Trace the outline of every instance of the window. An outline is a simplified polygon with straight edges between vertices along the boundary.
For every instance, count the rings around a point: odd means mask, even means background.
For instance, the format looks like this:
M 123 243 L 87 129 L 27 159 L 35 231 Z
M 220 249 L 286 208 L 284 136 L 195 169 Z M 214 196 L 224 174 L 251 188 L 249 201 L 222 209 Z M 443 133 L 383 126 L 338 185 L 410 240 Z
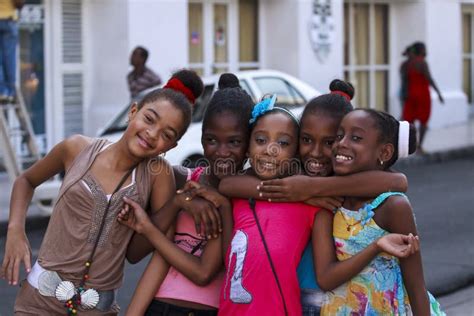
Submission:
M 234 72 L 240 70 L 258 69 L 260 65 L 258 46 L 259 41 L 258 14 L 259 0 L 188 0 L 188 53 L 189 67 L 201 75 L 206 76 L 229 71 Z
M 240 0 L 239 3 L 239 70 L 259 69 L 258 44 L 258 1 L 254 0 Z
M 389 33 L 388 29 L 389 21 L 389 8 L 388 4 L 378 3 L 364 3 L 347 0 L 344 5 L 344 69 L 345 79 L 351 82 L 354 86 L 356 91 L 354 104 L 359 107 L 367 107 L 387 111 L 388 107 L 389 53 L 388 45 L 389 41 Z
M 239 83 L 242 89 L 246 91 L 250 96 L 254 102 L 256 102 L 255 97 L 252 92 L 247 81 L 245 80 L 240 80 Z
M 196 71 L 200 75 L 204 75 L 204 59 L 203 42 L 204 38 L 203 29 L 203 7 L 202 3 L 188 3 L 188 21 L 189 59 L 189 63 L 190 68 Z
M 262 77 L 258 78 L 254 78 L 256 84 L 262 93 L 262 95 L 269 94 L 277 94 L 277 104 L 285 106 L 297 106 L 305 104 L 305 100 L 301 94 L 291 85 L 287 82 L 279 78 L 267 77 Z
M 473 67 L 474 67 L 473 63 L 474 55 L 473 46 L 474 28 L 473 24 L 474 20 L 474 5 L 464 5 L 463 8 L 462 19 L 463 53 L 462 52 L 463 60 L 463 90 L 467 96 L 469 104 L 473 104 Z

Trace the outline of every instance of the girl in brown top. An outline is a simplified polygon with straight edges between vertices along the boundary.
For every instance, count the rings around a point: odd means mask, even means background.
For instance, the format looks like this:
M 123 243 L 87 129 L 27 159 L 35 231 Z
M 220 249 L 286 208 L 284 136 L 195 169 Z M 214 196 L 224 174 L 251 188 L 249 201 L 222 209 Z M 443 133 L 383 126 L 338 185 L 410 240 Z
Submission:
M 181 70 L 174 74 L 165 88 L 152 91 L 139 104 L 133 103 L 130 108 L 128 127 L 119 141 L 112 144 L 105 140 L 93 139 L 80 135 L 73 136 L 59 143 L 43 158 L 16 179 L 11 196 L 10 214 L 4 260 L 0 274 L 12 285 L 18 285 L 20 262 L 24 263 L 29 279 L 23 282 L 15 304 L 15 313 L 21 315 L 116 315 L 119 309 L 115 301 L 115 291 L 121 285 L 127 246 L 133 234 L 131 230 L 117 222 L 116 217 L 122 205 L 122 199 L 125 195 L 139 203 L 145 210 L 149 204 L 151 211 L 160 209 L 174 193 L 175 185 L 172 169 L 165 160 L 156 157 L 174 147 L 189 125 L 191 118 L 191 105 L 203 90 L 202 81 L 193 71 Z M 29 243 L 25 233 L 25 220 L 27 209 L 36 186 L 65 170 L 65 176 L 36 263 L 31 267 L 31 255 Z M 155 220 L 160 222 L 160 229 L 166 229 L 175 216 L 161 211 Z

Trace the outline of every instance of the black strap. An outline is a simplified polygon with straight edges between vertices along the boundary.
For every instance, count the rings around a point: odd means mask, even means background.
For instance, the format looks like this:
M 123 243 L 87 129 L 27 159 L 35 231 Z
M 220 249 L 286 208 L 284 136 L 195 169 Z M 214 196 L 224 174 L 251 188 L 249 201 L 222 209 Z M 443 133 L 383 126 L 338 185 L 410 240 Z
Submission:
M 106 208 L 103 214 L 98 233 L 95 241 L 93 247 L 92 251 L 87 262 L 88 262 L 84 271 L 82 280 L 81 281 L 79 287 L 83 287 L 88 278 L 88 274 L 91 266 L 92 264 L 92 260 L 96 251 L 103 229 L 104 229 L 106 217 L 108 213 L 113 197 L 120 189 L 128 177 L 129 177 L 133 170 L 133 168 L 132 168 L 123 176 L 111 195 L 109 200 L 108 201 Z
M 268 259 L 275 279 L 280 293 L 283 304 L 285 315 L 289 315 L 288 314 L 286 303 L 280 283 L 269 251 L 263 232 L 261 227 L 256 213 L 255 206 L 256 202 L 253 198 L 249 198 L 249 205 L 252 211 L 260 234 L 266 253 Z

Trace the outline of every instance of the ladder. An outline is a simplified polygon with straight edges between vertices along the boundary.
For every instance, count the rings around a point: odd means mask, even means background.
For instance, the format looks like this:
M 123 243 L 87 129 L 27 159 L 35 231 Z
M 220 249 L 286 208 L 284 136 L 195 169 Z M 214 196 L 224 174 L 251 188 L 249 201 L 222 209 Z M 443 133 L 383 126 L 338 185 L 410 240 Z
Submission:
M 26 168 L 41 158 L 36 142 L 30 117 L 25 105 L 23 97 L 19 89 L 16 87 L 16 97 L 14 102 L 3 102 L 0 106 L 0 150 L 3 156 L 4 164 L 11 181 L 13 182 L 18 175 Z

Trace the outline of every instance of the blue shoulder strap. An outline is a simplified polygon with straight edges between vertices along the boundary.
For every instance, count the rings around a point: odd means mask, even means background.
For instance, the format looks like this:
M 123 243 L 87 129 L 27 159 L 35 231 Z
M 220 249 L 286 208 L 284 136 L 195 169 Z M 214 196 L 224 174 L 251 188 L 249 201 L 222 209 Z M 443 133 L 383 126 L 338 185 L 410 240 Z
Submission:
M 406 197 L 406 195 L 404 193 L 400 192 L 384 192 L 374 199 L 370 204 L 373 210 L 374 209 L 375 209 L 381 205 L 385 200 L 391 196 L 393 196 L 397 195 Z

